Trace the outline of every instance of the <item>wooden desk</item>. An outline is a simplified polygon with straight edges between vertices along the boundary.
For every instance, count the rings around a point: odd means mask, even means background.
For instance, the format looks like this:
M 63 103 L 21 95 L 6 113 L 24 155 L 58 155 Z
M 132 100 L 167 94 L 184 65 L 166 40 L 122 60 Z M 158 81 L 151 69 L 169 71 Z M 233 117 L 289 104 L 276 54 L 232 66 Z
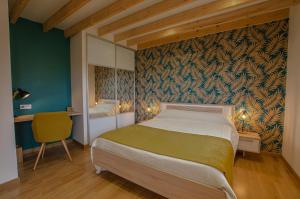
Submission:
M 22 115 L 14 117 L 14 122 L 16 123 L 23 122 L 32 121 L 34 116 L 33 114 L 31 115 Z M 69 116 L 77 116 L 82 114 L 83 113 L 77 112 L 68 112 Z
M 22 115 L 14 117 L 14 123 L 27 122 L 29 122 L 33 120 L 34 116 L 33 114 L 29 114 L 27 115 Z M 23 163 L 23 157 L 24 153 L 21 146 L 17 149 L 18 153 L 18 160 L 22 165 Z M 68 115 L 71 116 L 75 116 L 82 115 L 82 113 L 78 112 L 68 112 Z M 29 149 L 30 153 L 31 153 L 35 150 L 33 149 Z M 55 144 L 56 143 L 52 144 L 55 145 Z M 29 153 L 28 151 L 27 153 Z

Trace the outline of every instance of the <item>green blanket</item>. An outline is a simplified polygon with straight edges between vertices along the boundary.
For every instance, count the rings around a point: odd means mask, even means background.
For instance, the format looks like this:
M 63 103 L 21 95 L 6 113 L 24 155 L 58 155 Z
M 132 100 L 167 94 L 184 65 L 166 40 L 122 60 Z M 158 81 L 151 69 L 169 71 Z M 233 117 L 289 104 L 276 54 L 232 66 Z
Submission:
M 175 132 L 138 125 L 134 125 L 127 127 L 118 129 L 102 134 L 101 137 L 102 138 L 121 144 L 153 153 L 171 157 L 203 164 L 213 167 L 223 172 L 229 183 L 232 184 L 232 175 L 234 159 L 234 154 L 232 145 L 228 140 L 221 138 L 203 135 Z

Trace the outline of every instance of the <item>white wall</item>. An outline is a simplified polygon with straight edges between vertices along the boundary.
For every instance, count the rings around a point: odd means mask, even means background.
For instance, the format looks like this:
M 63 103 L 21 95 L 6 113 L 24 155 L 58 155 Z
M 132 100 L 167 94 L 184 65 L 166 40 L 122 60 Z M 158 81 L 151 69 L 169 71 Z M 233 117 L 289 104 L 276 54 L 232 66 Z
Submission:
M 10 56 L 9 35 L 8 12 L 8 6 L 6 0 L 1 0 L 0 3 L 0 67 L 0 105 L 0 184 L 9 181 L 18 177 L 17 165 L 16 152 L 15 140 L 14 127 L 13 117 L 12 100 L 11 75 Z
M 80 143 L 84 145 L 88 144 L 87 125 L 87 111 L 88 105 L 86 93 L 87 93 L 86 86 L 87 88 L 87 78 L 86 55 L 86 39 L 85 32 L 81 32 L 71 38 L 70 45 L 71 69 L 71 82 L 72 102 L 72 106 L 74 110 L 82 113 L 82 115 L 80 116 L 73 117 L 74 122 L 73 129 L 73 139 Z
M 300 5 L 292 7 L 290 12 L 289 39 L 288 55 L 287 86 L 286 101 L 285 122 L 284 127 L 285 125 L 283 140 L 283 156 L 300 177 L 300 102 L 300 39 Z

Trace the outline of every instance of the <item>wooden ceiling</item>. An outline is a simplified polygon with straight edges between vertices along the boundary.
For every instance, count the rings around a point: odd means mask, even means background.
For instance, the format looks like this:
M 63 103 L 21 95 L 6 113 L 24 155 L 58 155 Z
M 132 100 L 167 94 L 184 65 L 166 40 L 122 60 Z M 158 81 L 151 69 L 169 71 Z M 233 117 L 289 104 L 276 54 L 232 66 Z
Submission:
M 289 7 L 294 5 L 300 2 L 300 0 L 109 0 L 54 0 L 56 1 L 43 0 L 45 8 L 41 8 L 42 4 L 36 0 L 9 0 L 10 6 L 10 17 L 11 23 L 16 23 L 19 17 L 28 18 L 43 23 L 43 28 L 46 33 L 53 28 L 59 28 L 63 29 L 66 37 L 70 37 L 84 30 L 90 30 L 102 37 L 135 49 L 142 49 L 201 36 L 226 31 L 288 18 L 289 14 Z M 43 9 L 45 12 L 38 12 Z

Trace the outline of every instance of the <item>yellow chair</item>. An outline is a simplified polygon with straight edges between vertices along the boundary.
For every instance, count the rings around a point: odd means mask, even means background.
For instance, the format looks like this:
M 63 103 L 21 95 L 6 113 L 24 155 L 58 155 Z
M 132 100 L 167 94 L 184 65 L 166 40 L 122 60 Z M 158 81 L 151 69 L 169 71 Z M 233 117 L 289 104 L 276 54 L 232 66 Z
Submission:
M 34 166 L 33 170 L 35 170 L 41 155 L 44 156 L 45 149 L 46 145 L 46 143 L 52 142 L 61 141 L 70 160 L 71 161 L 73 160 L 72 159 L 66 144 L 65 139 L 69 137 L 71 133 L 72 127 L 72 121 L 69 116 L 67 112 L 50 112 L 46 113 L 37 113 L 34 117 L 32 124 L 32 127 L 34 138 L 37 142 L 42 143 Z

